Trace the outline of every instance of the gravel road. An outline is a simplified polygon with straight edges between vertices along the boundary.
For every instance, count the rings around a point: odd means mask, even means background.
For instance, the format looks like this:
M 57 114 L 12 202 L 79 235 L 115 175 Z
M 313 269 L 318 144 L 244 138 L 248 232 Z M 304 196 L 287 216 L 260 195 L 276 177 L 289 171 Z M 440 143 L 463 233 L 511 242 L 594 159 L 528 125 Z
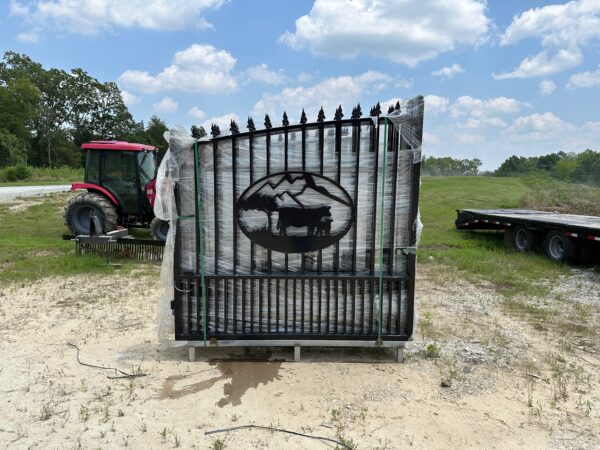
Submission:
M 4 203 L 9 202 L 19 197 L 30 196 L 37 196 L 57 192 L 69 191 L 71 186 L 69 185 L 46 185 L 44 186 L 16 186 L 0 187 L 0 203 Z

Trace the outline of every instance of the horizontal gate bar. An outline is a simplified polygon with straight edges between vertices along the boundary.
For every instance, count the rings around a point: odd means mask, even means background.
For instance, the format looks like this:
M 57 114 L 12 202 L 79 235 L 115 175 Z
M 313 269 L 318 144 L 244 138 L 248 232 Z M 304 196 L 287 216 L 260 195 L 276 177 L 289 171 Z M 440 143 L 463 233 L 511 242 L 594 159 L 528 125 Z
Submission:
M 297 275 L 281 273 L 273 273 L 271 274 L 241 274 L 205 275 L 204 278 L 211 280 L 237 280 L 250 280 L 254 279 L 259 280 L 321 280 L 338 281 L 342 282 L 347 281 L 364 281 L 379 280 L 379 276 L 375 275 L 317 275 L 299 274 Z M 410 280 L 410 277 L 406 275 L 385 275 L 381 278 L 385 281 L 399 281 Z M 184 273 L 179 275 L 180 280 L 200 279 L 200 276 L 192 273 Z

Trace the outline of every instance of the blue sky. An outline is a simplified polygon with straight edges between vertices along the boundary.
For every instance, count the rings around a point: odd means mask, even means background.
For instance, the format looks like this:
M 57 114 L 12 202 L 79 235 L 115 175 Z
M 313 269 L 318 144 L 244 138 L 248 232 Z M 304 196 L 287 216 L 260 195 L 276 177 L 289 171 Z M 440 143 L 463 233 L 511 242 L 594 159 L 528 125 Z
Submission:
M 339 102 L 347 115 L 358 101 L 366 112 L 377 100 L 386 103 L 420 94 L 426 96 L 424 151 L 428 155 L 482 159 L 484 169 L 493 169 L 511 154 L 534 155 L 557 151 L 600 150 L 600 0 L 577 0 L 561 3 L 507 0 L 384 0 L 255 0 L 0 0 L 0 50 L 24 52 L 47 67 L 82 68 L 101 81 L 117 81 L 136 120 L 146 120 L 155 112 L 170 125 L 207 125 L 215 121 L 226 128 L 232 116 L 244 125 L 247 115 L 253 115 L 258 125 L 267 112 L 276 123 L 286 109 L 291 121 L 298 120 L 303 107 L 313 121 L 321 104 L 330 118 Z

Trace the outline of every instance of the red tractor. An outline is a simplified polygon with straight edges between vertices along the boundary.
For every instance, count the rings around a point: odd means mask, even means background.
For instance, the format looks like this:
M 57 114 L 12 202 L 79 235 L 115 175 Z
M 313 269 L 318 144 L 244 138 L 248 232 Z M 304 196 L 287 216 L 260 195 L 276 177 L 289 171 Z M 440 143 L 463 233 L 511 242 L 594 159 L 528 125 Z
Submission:
M 101 229 L 95 232 L 107 233 L 121 227 L 127 228 L 140 227 L 149 227 L 155 239 L 165 241 L 169 227 L 168 222 L 155 218 L 153 210 L 155 196 L 156 170 L 156 147 L 141 144 L 118 141 L 92 141 L 81 146 L 86 153 L 84 183 L 72 183 L 71 190 L 86 190 L 70 200 L 65 207 L 64 212 L 65 225 L 76 235 L 89 235 L 92 228 L 91 223 L 100 224 Z

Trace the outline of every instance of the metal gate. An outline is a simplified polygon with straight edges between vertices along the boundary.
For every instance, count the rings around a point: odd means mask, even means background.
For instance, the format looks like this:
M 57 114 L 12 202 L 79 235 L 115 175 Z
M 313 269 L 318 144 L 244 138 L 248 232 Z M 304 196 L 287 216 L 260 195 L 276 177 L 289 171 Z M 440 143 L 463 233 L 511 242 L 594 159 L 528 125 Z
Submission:
M 263 130 L 256 130 L 252 119 L 248 119 L 247 132 L 239 133 L 237 123 L 231 122 L 231 135 L 221 136 L 219 128 L 213 125 L 211 140 L 199 142 L 187 152 L 180 168 L 177 201 L 178 216 L 174 260 L 175 299 L 173 303 L 176 340 L 397 340 L 408 340 L 412 334 L 413 324 L 420 157 L 423 116 L 423 97 L 417 97 L 381 115 L 379 105 L 371 109 L 371 117 L 361 118 L 360 106 L 355 107 L 350 119 L 344 119 L 340 106 L 332 121 L 327 121 L 321 108 L 317 122 L 308 124 L 303 110 L 299 125 L 290 125 L 285 112 L 281 127 L 273 127 L 267 115 Z

